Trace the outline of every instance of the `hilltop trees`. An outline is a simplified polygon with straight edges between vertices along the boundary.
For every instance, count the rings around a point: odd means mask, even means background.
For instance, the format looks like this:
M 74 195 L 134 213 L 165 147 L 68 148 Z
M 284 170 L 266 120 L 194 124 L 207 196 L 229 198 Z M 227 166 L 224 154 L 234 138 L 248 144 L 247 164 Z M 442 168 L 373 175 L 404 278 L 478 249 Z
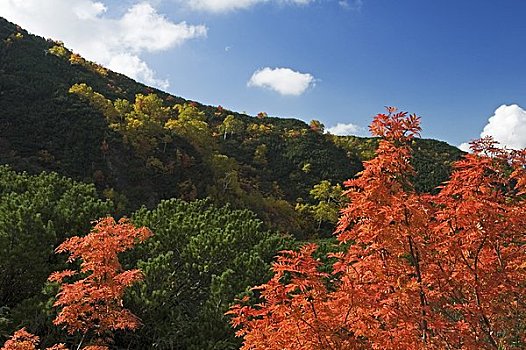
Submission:
M 298 198 L 308 201 L 309 189 L 324 180 L 340 183 L 361 170 L 361 158 L 346 159 L 347 150 L 338 149 L 335 143 L 341 137 L 311 131 L 308 124 L 296 119 L 276 118 L 263 113 L 257 118 L 223 108 L 202 105 L 140 84 L 120 74 L 104 70 L 74 54 L 60 43 L 34 36 L 4 19 L 0 20 L 0 56 L 0 80 L 3 84 L 0 103 L 0 159 L 14 168 L 31 172 L 54 171 L 74 179 L 95 183 L 101 193 L 113 191 L 121 214 L 128 214 L 143 204 L 153 207 L 162 199 L 175 197 L 190 199 L 214 195 L 206 190 L 215 185 L 212 157 L 217 152 L 238 163 L 238 178 L 241 189 L 249 195 L 236 201 L 238 205 L 256 211 L 269 227 L 280 221 L 279 229 L 285 231 L 295 226 L 294 234 L 314 235 L 315 225 L 301 216 L 283 220 L 283 210 L 273 205 L 272 201 L 288 202 L 290 214 Z M 456 149 L 451 146 L 423 154 L 422 160 L 427 160 L 422 174 L 426 188 L 435 188 L 450 170 L 448 160 Z M 173 106 L 186 104 L 198 108 L 200 115 L 193 118 L 197 137 L 187 137 L 185 131 L 179 133 L 176 128 L 166 130 L 165 118 L 177 120 L 179 111 Z M 244 130 L 224 133 L 221 127 L 230 114 L 245 125 Z M 351 147 L 350 154 L 369 140 L 359 138 Z M 212 156 L 198 145 L 211 146 Z M 261 198 L 268 198 L 269 205 L 261 205 Z M 145 110 L 145 102 L 153 107 Z M 437 142 L 429 141 L 430 149 Z
M 325 127 L 319 120 L 312 120 L 309 122 L 309 126 L 312 131 L 322 134 L 324 133 Z
M 237 119 L 232 115 L 227 115 L 220 126 L 220 130 L 223 135 L 223 137 L 226 141 L 228 133 L 231 136 L 244 130 L 245 128 L 244 122 L 238 119 Z
M 349 247 L 342 252 L 329 255 L 336 260 L 331 273 L 321 272 L 319 261 L 312 256 L 317 246 L 308 244 L 298 252 L 285 251 L 273 265 L 274 276 L 268 283 L 256 288 L 261 294 L 261 302 L 255 306 L 247 305 L 247 298 L 231 309 L 234 325 L 240 327 L 237 334 L 245 338 L 243 349 L 500 349 L 523 348 L 526 340 L 524 329 L 526 275 L 524 241 L 525 218 L 526 152 L 512 152 L 499 149 L 491 139 L 474 143 L 472 153 L 456 164 L 454 173 L 437 196 L 417 194 L 410 181 L 414 174 L 410 161 L 410 143 L 419 130 L 419 117 L 389 109 L 389 113 L 377 115 L 370 127 L 373 134 L 383 138 L 373 159 L 365 163 L 365 168 L 360 177 L 345 183 L 350 204 L 342 211 L 336 233 L 339 241 Z
M 178 111 L 178 115 L 177 119 L 171 119 L 166 122 L 165 128 L 173 131 L 179 135 L 188 139 L 192 145 L 201 151 L 205 157 L 209 157 L 215 147 L 215 143 L 212 138 L 212 133 L 207 122 L 205 120 L 205 114 L 192 104 L 174 105 L 174 109 Z

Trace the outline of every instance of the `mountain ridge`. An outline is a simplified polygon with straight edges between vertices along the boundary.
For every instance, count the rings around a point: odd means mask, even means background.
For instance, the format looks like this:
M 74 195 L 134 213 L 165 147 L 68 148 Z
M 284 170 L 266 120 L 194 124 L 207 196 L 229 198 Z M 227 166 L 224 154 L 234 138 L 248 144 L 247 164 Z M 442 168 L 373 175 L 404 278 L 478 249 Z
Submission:
M 256 117 L 226 110 L 220 106 L 208 106 L 152 88 L 86 60 L 66 48 L 60 43 L 33 35 L 0 17 L 0 111 L 0 163 L 32 173 L 54 171 L 77 180 L 94 183 L 103 195 L 117 203 L 117 215 L 125 215 L 143 205 L 151 208 L 161 200 L 174 197 L 192 200 L 197 198 L 212 197 L 216 203 L 252 209 L 268 226 L 300 236 L 310 236 L 316 229 L 313 219 L 295 211 L 296 203 L 316 203 L 310 193 L 312 187 L 324 180 L 337 185 L 362 170 L 362 162 L 372 155 L 377 143 L 374 138 L 344 137 L 324 134 L 299 119 L 270 117 L 263 115 Z M 419 175 L 415 180 L 419 191 L 431 191 L 448 177 L 450 164 L 463 153 L 457 148 L 436 140 L 417 140 L 415 144 L 415 166 Z M 163 111 L 156 121 L 152 116 L 157 112 L 147 111 L 138 104 L 149 101 Z M 126 101 L 127 107 L 119 111 L 119 101 Z M 143 147 L 145 138 L 152 140 L 148 149 Z M 82 85 L 87 86 L 73 93 L 73 87 Z M 137 125 L 151 125 L 151 131 L 143 126 L 132 128 Z M 106 107 L 97 106 L 96 99 Z

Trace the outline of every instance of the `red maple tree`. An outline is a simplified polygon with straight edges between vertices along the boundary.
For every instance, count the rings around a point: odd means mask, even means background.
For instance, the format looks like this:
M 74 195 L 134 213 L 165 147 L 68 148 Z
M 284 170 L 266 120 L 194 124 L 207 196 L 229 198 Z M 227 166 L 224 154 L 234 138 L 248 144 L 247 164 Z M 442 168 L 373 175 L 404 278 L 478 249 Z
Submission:
M 230 309 L 233 325 L 239 328 L 237 335 L 244 337 L 243 349 L 493 349 L 520 348 L 525 345 L 524 319 L 525 315 L 526 257 L 524 232 L 526 228 L 525 177 L 526 153 L 501 150 L 489 139 L 474 142 L 473 152 L 454 165 L 454 174 L 436 196 L 416 193 L 410 181 L 415 172 L 410 163 L 410 144 L 419 131 L 419 117 L 388 108 L 388 114 L 377 114 L 370 128 L 373 135 L 382 137 L 375 159 L 364 163 L 364 170 L 359 177 L 345 183 L 350 204 L 342 210 L 336 233 L 339 241 L 349 246 L 344 252 L 330 255 L 336 259 L 331 275 L 319 272 L 320 262 L 312 257 L 317 246 L 309 244 L 298 252 L 284 251 L 273 265 L 274 277 L 266 284 L 256 288 L 261 294 L 260 303 L 252 306 L 245 300 Z

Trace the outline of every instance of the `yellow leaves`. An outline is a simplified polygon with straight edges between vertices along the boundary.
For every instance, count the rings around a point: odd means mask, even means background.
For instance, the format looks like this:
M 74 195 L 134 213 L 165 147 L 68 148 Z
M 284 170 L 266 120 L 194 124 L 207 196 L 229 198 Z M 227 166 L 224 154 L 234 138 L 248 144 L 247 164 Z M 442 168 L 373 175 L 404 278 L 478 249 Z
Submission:
M 90 66 L 92 71 L 99 74 L 100 75 L 104 77 L 108 76 L 108 70 L 102 66 L 92 62 Z
M 166 107 L 163 107 L 163 100 L 155 94 L 151 93 L 147 95 L 139 94 L 135 95 L 135 102 L 133 105 L 134 113 L 142 115 L 147 115 L 150 119 L 157 120 L 160 122 L 166 120 L 169 114 L 170 108 Z
M 85 65 L 86 63 L 85 59 L 80 56 L 79 54 L 73 53 L 72 53 L 69 59 L 69 62 L 73 65 Z
M 197 148 L 206 154 L 210 154 L 215 146 L 212 139 L 212 133 L 206 121 L 204 121 L 204 113 L 199 111 L 196 107 L 190 104 L 185 104 L 183 105 L 176 105 L 174 108 L 179 111 L 178 119 L 170 119 L 165 123 L 164 128 L 172 131 L 178 135 L 187 139 Z
M 15 43 L 16 42 L 22 40 L 24 37 L 25 36 L 21 33 L 17 31 L 18 32 L 11 33 L 7 38 L 3 40 L 6 44 L 8 47 Z M 20 30 L 20 28 L 17 29 Z
M 94 91 L 91 87 L 84 83 L 79 84 L 74 84 L 69 90 L 69 92 L 78 96 L 82 99 L 88 101 L 91 105 L 99 110 L 110 122 L 114 122 L 118 120 L 118 113 L 110 100 L 106 99 L 103 95 L 99 93 Z
M 143 127 L 144 126 L 144 122 L 141 120 L 135 119 L 131 119 L 131 118 L 127 120 L 127 128 L 130 129 L 139 129 Z
M 252 123 L 246 128 L 249 133 L 257 135 L 268 134 L 272 132 L 273 126 L 270 124 L 258 124 Z
M 323 134 L 325 126 L 320 121 L 316 120 L 312 120 L 309 122 L 309 126 L 311 130 L 317 133 Z
M 245 126 L 244 122 L 241 120 L 236 118 L 232 115 L 227 115 L 220 126 L 219 127 L 219 131 L 223 134 L 223 138 L 226 139 L 228 134 L 233 135 L 241 132 L 244 130 Z
M 183 122 L 194 120 L 204 121 L 205 116 L 203 112 L 198 109 L 195 104 L 191 103 L 186 103 L 184 104 L 178 104 L 173 107 L 178 113 L 178 119 Z
M 66 58 L 69 54 L 69 52 L 64 48 L 63 44 L 57 44 L 47 50 L 47 52 L 60 58 Z

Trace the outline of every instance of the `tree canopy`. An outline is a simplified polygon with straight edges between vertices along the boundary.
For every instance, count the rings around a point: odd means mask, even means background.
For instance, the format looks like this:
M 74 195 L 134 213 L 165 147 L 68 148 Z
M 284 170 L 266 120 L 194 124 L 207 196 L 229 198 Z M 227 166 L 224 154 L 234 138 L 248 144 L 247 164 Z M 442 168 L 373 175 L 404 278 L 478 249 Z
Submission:
M 267 283 L 256 288 L 262 294 L 258 304 L 251 306 L 247 297 L 231 309 L 233 325 L 239 327 L 237 334 L 245 339 L 242 349 L 509 349 L 525 347 L 524 317 L 526 310 L 523 291 L 526 285 L 524 238 L 525 219 L 526 151 L 500 150 L 490 138 L 473 143 L 473 151 L 455 164 L 452 176 L 436 195 L 418 194 L 411 183 L 414 173 L 410 160 L 410 143 L 419 131 L 419 117 L 388 108 L 388 114 L 378 114 L 371 125 L 373 134 L 382 138 L 374 158 L 365 163 L 361 176 L 345 183 L 349 204 L 342 210 L 336 233 L 339 241 L 348 245 L 344 251 L 328 255 L 336 259 L 330 272 L 322 271 L 319 260 L 312 257 L 317 245 L 307 244 L 299 251 L 284 251 L 273 264 L 274 277 Z

